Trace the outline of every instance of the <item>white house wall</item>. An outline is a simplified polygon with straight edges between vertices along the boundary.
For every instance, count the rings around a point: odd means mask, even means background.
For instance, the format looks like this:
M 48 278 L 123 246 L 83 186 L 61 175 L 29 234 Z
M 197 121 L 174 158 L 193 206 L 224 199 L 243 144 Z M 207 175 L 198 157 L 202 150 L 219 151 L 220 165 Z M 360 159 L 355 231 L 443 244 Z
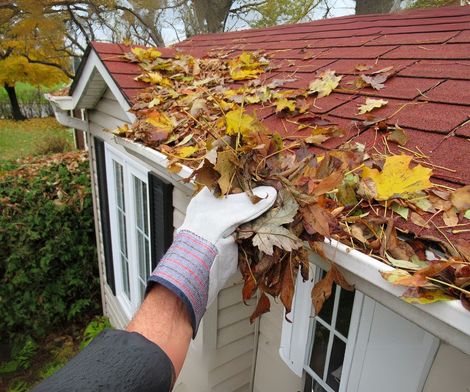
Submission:
M 253 392 L 272 392 L 276 391 L 291 392 L 303 391 L 303 384 L 302 379 L 296 376 L 281 359 L 279 353 L 283 315 L 283 303 L 271 301 L 271 311 L 261 316 L 260 322 L 258 347 Z
M 203 320 L 197 338 L 192 342 L 185 365 L 175 386 L 174 392 L 190 391 L 195 392 L 250 392 L 253 372 L 253 360 L 255 356 L 255 327 L 249 323 L 249 317 L 255 307 L 244 305 L 241 300 L 242 282 L 241 276 L 237 274 L 219 294 L 218 298 Z M 89 125 L 91 133 L 103 139 L 117 149 L 129 155 L 110 132 L 103 132 L 103 129 L 111 130 L 130 121 L 113 94 L 108 88 L 93 110 L 88 110 Z M 173 225 L 175 229 L 182 224 L 192 191 L 189 187 L 173 179 Z M 112 326 L 123 329 L 129 321 L 108 285 L 104 284 L 103 290 L 104 298 L 104 312 L 110 319 Z M 101 221 L 97 213 L 97 228 L 99 232 L 98 253 L 102 271 L 100 279 L 105 282 L 104 265 L 104 253 L 101 230 Z M 96 169 L 93 150 L 90 155 L 94 176 L 96 178 Z M 157 170 L 147 162 L 138 160 L 142 164 L 156 173 Z M 170 179 L 163 167 L 160 173 L 163 178 Z M 99 213 L 98 199 L 95 197 L 96 209 Z

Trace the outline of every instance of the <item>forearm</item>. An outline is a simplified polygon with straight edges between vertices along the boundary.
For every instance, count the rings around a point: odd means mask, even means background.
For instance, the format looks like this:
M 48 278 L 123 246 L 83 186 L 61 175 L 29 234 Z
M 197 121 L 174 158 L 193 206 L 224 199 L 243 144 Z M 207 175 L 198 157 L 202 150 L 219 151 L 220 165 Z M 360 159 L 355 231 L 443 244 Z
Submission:
M 189 345 L 192 334 L 192 330 L 186 305 L 172 292 L 163 286 L 159 285 L 155 285 L 149 292 L 139 310 L 131 322 L 126 329 L 130 332 L 137 332 L 160 347 L 168 356 L 172 362 L 177 376 L 181 370 Z

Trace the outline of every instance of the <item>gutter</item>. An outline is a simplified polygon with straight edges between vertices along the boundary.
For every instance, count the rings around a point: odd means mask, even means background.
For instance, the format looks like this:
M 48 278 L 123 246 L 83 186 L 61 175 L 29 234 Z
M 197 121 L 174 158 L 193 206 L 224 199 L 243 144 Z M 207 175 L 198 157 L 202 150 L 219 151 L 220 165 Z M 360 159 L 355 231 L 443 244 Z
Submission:
M 363 293 L 439 338 L 470 356 L 470 312 L 464 308 L 459 300 L 445 301 L 428 304 L 409 304 L 399 298 L 407 288 L 394 285 L 383 279 L 379 272 L 395 270 L 394 268 L 335 240 L 325 240 L 323 250 L 326 258 L 336 263 L 340 268 L 347 280 Z M 310 261 L 324 269 L 329 270 L 330 262 L 320 257 L 311 257 Z
M 348 282 L 355 285 L 357 289 L 380 303 L 444 341 L 459 349 L 466 354 L 470 356 L 470 312 L 465 309 L 459 300 L 440 302 L 425 305 L 405 303 L 400 297 L 406 288 L 393 285 L 382 278 L 379 271 L 389 271 L 395 269 L 348 246 L 333 240 L 325 240 L 323 250 L 326 258 L 336 263 L 340 268 Z M 168 159 L 164 154 L 138 143 L 133 142 L 116 136 L 115 142 L 125 148 L 128 153 L 137 157 L 156 169 L 163 175 L 173 182 L 181 184 L 181 180 L 190 177 L 193 169 L 183 165 L 181 171 L 176 174 L 172 174 L 167 171 Z M 72 110 L 72 96 L 52 96 L 46 93 L 46 99 L 52 104 L 56 119 L 62 124 L 70 127 L 87 131 L 87 122 L 69 116 L 68 111 Z M 322 268 L 328 270 L 330 265 L 328 261 L 319 257 L 311 257 L 311 262 L 318 265 Z M 190 183 L 185 186 L 191 188 Z
M 68 112 L 74 109 L 73 104 L 73 98 L 70 96 L 55 96 L 48 94 L 44 94 L 45 98 L 50 102 L 53 108 L 55 117 L 58 122 L 63 125 L 68 127 L 81 130 L 85 132 L 88 130 L 88 126 L 87 122 L 70 116 Z

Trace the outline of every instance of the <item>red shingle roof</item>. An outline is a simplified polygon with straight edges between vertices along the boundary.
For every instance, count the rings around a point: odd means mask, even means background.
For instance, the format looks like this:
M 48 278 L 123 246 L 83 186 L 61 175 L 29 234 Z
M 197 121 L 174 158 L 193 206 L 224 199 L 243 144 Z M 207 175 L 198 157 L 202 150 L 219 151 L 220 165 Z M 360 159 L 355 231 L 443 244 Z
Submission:
M 172 47 L 161 49 L 163 57 L 170 57 L 179 51 L 201 57 L 217 53 L 233 57 L 245 51 L 258 50 L 267 55 L 278 68 L 261 77 L 262 81 L 292 78 L 297 80 L 285 84 L 284 88 L 306 88 L 320 70 L 331 69 L 344 76 L 339 89 L 328 97 L 317 99 L 310 111 L 324 116 L 348 130 L 344 137 L 331 139 L 321 146 L 326 149 L 335 148 L 350 138 L 367 145 L 383 149 L 382 140 L 373 130 L 358 126 L 365 116 L 357 116 L 357 105 L 363 103 L 367 96 L 382 97 L 389 101 L 388 105 L 372 113 L 379 118 L 397 112 L 389 121 L 406 129 L 410 137 L 407 147 L 415 151 L 417 146 L 430 157 L 433 163 L 448 169 L 435 169 L 435 179 L 453 186 L 470 183 L 470 124 L 466 123 L 470 118 L 470 6 L 422 10 L 384 15 L 350 16 L 307 23 L 225 33 L 195 36 Z M 93 48 L 129 101 L 148 85 L 134 80 L 141 72 L 138 65 L 129 63 L 119 56 L 129 50 L 128 46 L 93 42 Z M 348 84 L 358 73 L 354 67 L 360 63 L 374 66 L 373 71 L 393 65 L 394 75 L 385 82 L 385 88 L 379 91 L 368 88 L 353 92 Z M 273 108 L 256 105 L 251 108 L 269 129 L 283 133 L 297 132 L 295 127 L 274 114 Z

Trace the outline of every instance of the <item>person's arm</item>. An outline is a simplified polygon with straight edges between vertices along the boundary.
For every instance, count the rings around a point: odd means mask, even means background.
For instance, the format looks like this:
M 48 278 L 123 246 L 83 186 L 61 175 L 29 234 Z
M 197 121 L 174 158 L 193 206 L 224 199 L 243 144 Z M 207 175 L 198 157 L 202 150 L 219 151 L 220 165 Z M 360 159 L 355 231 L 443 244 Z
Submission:
M 150 277 L 145 299 L 138 312 L 125 331 L 105 330 L 63 368 L 35 388 L 34 392 L 78 391 L 83 392 L 101 391 L 126 392 L 166 392 L 170 391 L 181 369 L 188 349 L 191 336 L 195 336 L 201 319 L 206 309 L 237 268 L 238 247 L 232 235 L 237 226 L 258 217 L 272 206 L 276 198 L 276 191 L 270 187 L 260 187 L 252 190 L 261 200 L 256 204 L 252 204 L 247 194 L 243 193 L 216 199 L 206 187 L 189 204 L 184 223 L 178 231 L 170 248 L 160 261 Z
M 130 332 L 137 332 L 160 347 L 168 356 L 173 364 L 176 377 L 178 376 L 185 358 L 193 332 L 186 306 L 180 298 L 164 286 L 156 285 L 149 292 L 135 317 L 127 327 L 126 330 Z

